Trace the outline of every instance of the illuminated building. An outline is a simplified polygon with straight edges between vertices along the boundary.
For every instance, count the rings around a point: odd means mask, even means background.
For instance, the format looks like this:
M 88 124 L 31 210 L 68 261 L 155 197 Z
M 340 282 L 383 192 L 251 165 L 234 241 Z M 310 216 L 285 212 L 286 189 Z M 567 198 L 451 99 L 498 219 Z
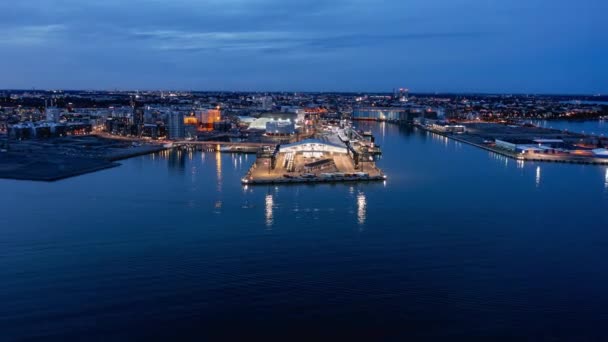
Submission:
M 198 120 L 198 122 L 203 130 L 212 130 L 214 124 L 221 121 L 221 111 L 219 107 L 213 109 L 203 109 L 195 111 L 195 116 Z
M 185 116 L 184 119 L 184 124 L 187 125 L 198 125 L 199 121 L 196 116 Z
M 444 122 L 436 122 L 431 125 L 432 129 L 433 129 L 440 132 L 449 133 L 465 133 L 466 131 L 466 127 L 462 125 L 455 125 Z

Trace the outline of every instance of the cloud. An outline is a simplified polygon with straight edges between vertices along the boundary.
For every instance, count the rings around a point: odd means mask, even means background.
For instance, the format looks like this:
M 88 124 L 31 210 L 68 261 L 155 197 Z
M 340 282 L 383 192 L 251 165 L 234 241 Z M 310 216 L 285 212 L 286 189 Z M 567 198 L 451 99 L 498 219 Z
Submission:
M 27 26 L 16 27 L 0 28 L 0 45 L 27 46 L 44 45 L 60 36 L 66 29 L 65 25 L 55 24 L 49 25 Z
M 130 38 L 143 42 L 150 48 L 168 51 L 188 51 L 192 52 L 215 51 L 253 51 L 270 52 L 293 51 L 300 49 L 310 52 L 311 49 L 315 49 L 319 52 L 338 49 L 400 43 L 410 40 L 441 39 L 453 39 L 467 37 L 479 36 L 483 33 L 457 33 L 453 32 L 443 33 L 378 34 L 345 34 L 323 35 L 311 32 L 263 31 L 241 32 L 195 32 L 171 30 L 154 30 L 152 31 L 135 31 L 131 33 Z
M 207 50 L 218 51 L 255 51 L 269 49 L 285 49 L 295 47 L 302 38 L 294 39 L 295 34 L 288 32 L 259 31 L 245 32 L 193 32 L 170 30 L 157 30 L 153 31 L 137 31 L 132 33 L 131 38 L 145 42 L 149 47 L 161 50 L 183 51 L 203 51 Z
M 608 1 L 580 0 L 574 4 L 567 0 L 332 0 L 203 0 L 0 0 L 0 49 L 3 53 L 2 68 L 5 83 L 24 82 L 53 84 L 65 78 L 49 75 L 48 69 L 63 73 L 68 70 L 77 84 L 94 86 L 103 78 L 109 83 L 138 85 L 138 80 L 145 84 L 197 85 L 202 76 L 215 81 L 226 80 L 223 87 L 255 86 L 261 89 L 268 85 L 279 88 L 344 86 L 366 89 L 395 86 L 407 79 L 410 87 L 457 87 L 478 82 L 494 83 L 497 88 L 516 75 L 536 73 L 549 88 L 553 85 L 551 72 L 541 73 L 549 68 L 548 60 L 559 60 L 551 71 L 574 84 L 585 78 L 594 80 L 596 92 L 606 88 L 605 49 L 603 45 L 607 22 L 603 17 Z M 305 76 L 321 72 L 332 76 L 311 80 Z M 480 80 L 490 74 L 487 70 L 492 70 L 492 80 Z M 37 68 L 46 72 L 29 76 Z M 38 53 L 60 51 L 70 51 L 62 54 Z M 481 75 L 477 81 L 468 76 Z

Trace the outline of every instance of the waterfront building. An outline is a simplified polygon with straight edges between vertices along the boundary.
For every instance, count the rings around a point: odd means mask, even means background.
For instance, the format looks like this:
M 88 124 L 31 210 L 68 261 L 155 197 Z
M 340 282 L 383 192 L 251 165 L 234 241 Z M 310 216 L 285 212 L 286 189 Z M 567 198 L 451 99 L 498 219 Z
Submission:
M 184 113 L 177 111 L 171 111 L 168 116 L 168 135 L 169 139 L 183 139 L 185 136 Z
M 435 122 L 431 124 L 432 129 L 439 132 L 448 133 L 465 133 L 466 131 L 466 127 L 462 125 L 456 125 L 450 124 L 446 122 Z
M 307 139 L 296 143 L 281 145 L 279 149 L 279 153 L 302 153 L 306 155 L 306 157 L 314 157 L 319 158 L 322 154 L 326 153 L 333 154 L 347 154 L 348 152 L 346 145 L 331 143 L 316 139 Z
M 596 149 L 593 149 L 592 152 L 594 157 L 599 158 L 608 158 L 608 149 L 604 148 L 600 148 Z M 608 182 L 608 170 L 607 172 L 607 184 Z
M 352 120 L 363 120 L 386 121 L 405 121 L 409 120 L 409 110 L 405 108 L 381 107 L 358 107 L 353 110 Z
M 514 152 L 523 154 L 530 153 L 541 153 L 545 150 L 542 147 L 535 144 L 534 141 L 527 139 L 495 139 L 495 146 L 506 150 Z

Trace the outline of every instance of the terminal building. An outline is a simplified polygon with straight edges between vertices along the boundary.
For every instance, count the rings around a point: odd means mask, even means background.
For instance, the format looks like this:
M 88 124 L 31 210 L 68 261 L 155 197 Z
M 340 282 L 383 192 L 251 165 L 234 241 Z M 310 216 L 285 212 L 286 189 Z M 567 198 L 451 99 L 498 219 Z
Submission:
M 593 149 L 592 152 L 594 157 L 599 158 L 608 158 L 608 149 L 604 148 L 600 148 L 596 149 Z M 608 171 L 607 172 L 608 174 Z
M 554 153 L 560 151 L 566 151 L 564 141 L 561 139 L 495 139 L 496 146 L 513 152 L 525 154 L 526 153 Z
M 319 182 L 377 180 L 385 179 L 385 177 L 372 161 L 360 164 L 357 159 L 353 158 L 353 153 L 357 154 L 350 145 L 339 142 L 336 143 L 319 139 L 307 139 L 295 143 L 279 145 L 272 151 L 270 147 L 258 152 L 256 161 L 241 182 L 248 184 L 253 184 L 303 182 Z
M 344 154 L 348 153 L 346 146 L 327 142 L 316 139 L 307 139 L 302 141 L 290 144 L 282 145 L 278 148 L 280 153 L 301 153 L 307 157 L 321 157 L 324 153 L 335 154 Z
M 347 147 L 343 144 L 336 144 L 316 139 L 307 139 L 295 143 L 279 145 L 271 159 L 271 167 L 280 174 L 283 172 L 296 172 L 300 173 L 304 172 L 327 171 L 354 171 L 354 166 L 350 158 Z
M 461 125 L 451 124 L 447 122 L 439 121 L 441 122 L 435 122 L 431 124 L 431 128 L 436 131 L 446 133 L 465 133 L 467 128 L 463 125 Z

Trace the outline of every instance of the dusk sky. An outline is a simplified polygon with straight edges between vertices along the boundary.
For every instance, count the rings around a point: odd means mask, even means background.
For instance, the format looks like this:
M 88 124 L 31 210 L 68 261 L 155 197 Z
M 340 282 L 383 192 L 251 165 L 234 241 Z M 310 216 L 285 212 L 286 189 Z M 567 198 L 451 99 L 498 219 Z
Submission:
M 608 93 L 608 0 L 356 0 L 310 1 L 256 0 L 2 0 L 0 4 L 1 88 L 128 89 L 163 89 L 285 91 L 389 91 L 395 87 L 408 87 L 414 92 Z

